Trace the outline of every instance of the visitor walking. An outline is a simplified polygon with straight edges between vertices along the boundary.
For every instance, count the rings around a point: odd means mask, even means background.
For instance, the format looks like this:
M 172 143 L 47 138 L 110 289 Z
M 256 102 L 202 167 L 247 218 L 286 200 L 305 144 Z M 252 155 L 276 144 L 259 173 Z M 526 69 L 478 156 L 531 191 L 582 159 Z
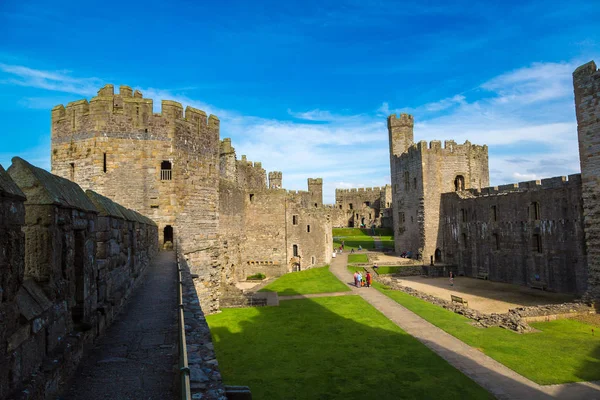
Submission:
M 362 284 L 362 278 L 363 278 L 361 273 L 359 272 L 357 272 L 357 279 L 358 283 L 357 287 L 360 287 Z
M 358 272 L 355 271 L 354 276 L 353 274 L 354 280 L 354 285 L 357 287 L 358 286 L 357 283 Z
M 366 277 L 366 286 L 369 287 L 371 286 L 372 281 L 372 277 L 370 273 L 371 272 L 367 272 Z
M 453 286 L 454 282 L 454 276 L 452 271 L 450 271 L 449 275 L 450 285 Z

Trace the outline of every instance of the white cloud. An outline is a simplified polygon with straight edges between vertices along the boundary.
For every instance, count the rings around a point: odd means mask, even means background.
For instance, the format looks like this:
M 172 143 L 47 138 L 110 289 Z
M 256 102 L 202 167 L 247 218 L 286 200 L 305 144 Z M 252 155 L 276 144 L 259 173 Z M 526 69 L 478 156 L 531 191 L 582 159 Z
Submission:
M 412 112 L 416 118 L 414 140 L 455 140 L 461 144 L 466 140 L 476 144 L 490 145 L 490 172 L 492 185 L 570 174 L 579 171 L 578 150 L 571 81 L 571 73 L 580 62 L 567 63 L 539 63 L 502 74 L 483 82 L 478 88 L 427 103 L 412 109 L 394 109 L 386 102 L 382 102 L 380 107 L 363 114 L 346 115 L 342 112 L 307 107 L 308 111 L 287 111 L 292 120 L 285 120 L 247 115 L 239 111 L 220 109 L 202 101 L 190 99 L 183 90 L 170 90 L 151 88 L 139 88 L 146 97 L 155 99 L 155 111 L 160 111 L 160 99 L 174 100 L 219 116 L 221 123 L 221 138 L 230 137 L 239 159 L 243 153 L 252 161 L 261 161 L 265 170 L 282 170 L 284 187 L 295 190 L 305 190 L 307 177 L 324 177 L 324 199 L 326 203 L 334 203 L 334 188 L 382 186 L 389 183 L 389 157 L 385 116 L 393 112 Z M 93 94 L 104 84 L 97 78 L 75 78 L 67 71 L 42 71 L 20 66 L 0 64 L 0 70 L 9 75 L 7 82 L 52 91 L 68 92 L 83 95 Z M 23 99 L 24 106 L 36 101 Z
M 9 84 L 21 86 L 81 95 L 88 96 L 94 95 L 101 85 L 101 79 L 93 77 L 91 78 L 76 78 L 71 76 L 69 71 L 64 70 L 60 71 L 49 71 L 34 69 L 19 65 L 13 65 L 0 63 L 0 69 L 7 77 L 0 81 L 1 84 Z

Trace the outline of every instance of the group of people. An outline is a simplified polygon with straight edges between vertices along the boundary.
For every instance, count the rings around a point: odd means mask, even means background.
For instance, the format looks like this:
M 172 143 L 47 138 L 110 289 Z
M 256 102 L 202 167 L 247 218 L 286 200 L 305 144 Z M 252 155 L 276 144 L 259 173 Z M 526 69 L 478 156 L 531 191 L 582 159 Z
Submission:
M 370 273 L 371 272 L 368 272 L 363 276 L 361 272 L 357 271 L 354 274 L 354 283 L 356 287 L 361 287 L 363 286 L 370 287 L 372 282 L 372 277 Z

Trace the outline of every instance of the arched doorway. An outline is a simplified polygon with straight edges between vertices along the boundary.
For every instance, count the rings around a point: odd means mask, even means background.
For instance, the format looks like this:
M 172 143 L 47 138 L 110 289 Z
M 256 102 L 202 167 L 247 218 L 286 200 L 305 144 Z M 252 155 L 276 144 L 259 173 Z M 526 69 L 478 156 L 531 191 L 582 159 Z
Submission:
M 163 231 L 164 239 L 163 243 L 165 243 L 169 242 L 173 243 L 173 229 L 171 225 L 166 225 Z
M 442 261 L 442 253 L 440 249 L 438 247 L 435 251 L 434 258 L 436 263 L 438 263 Z

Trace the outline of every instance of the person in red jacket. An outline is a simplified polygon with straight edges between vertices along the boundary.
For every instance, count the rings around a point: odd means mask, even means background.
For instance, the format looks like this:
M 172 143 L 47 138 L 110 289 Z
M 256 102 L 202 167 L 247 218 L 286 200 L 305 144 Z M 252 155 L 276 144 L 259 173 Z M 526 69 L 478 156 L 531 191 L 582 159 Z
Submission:
M 367 272 L 366 277 L 366 286 L 369 287 L 371 286 L 372 281 L 372 277 L 370 273 L 371 272 Z

